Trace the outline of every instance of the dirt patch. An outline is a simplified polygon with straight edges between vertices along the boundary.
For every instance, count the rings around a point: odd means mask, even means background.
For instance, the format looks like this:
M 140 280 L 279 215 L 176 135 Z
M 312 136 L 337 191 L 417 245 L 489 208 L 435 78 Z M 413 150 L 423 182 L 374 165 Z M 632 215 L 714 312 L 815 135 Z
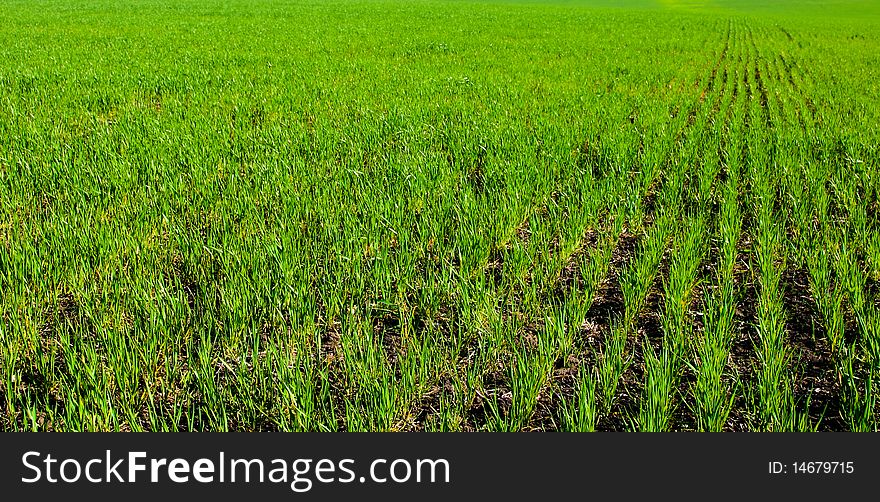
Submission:
M 577 163 L 579 168 L 589 169 L 593 176 L 599 179 L 603 179 L 613 171 L 613 156 L 607 151 L 602 142 L 601 135 L 597 135 L 593 138 L 586 138 L 577 151 Z
M 739 253 L 734 267 L 733 280 L 737 298 L 733 319 L 733 339 L 730 349 L 728 365 L 743 388 L 748 388 L 757 381 L 756 369 L 760 363 L 755 344 L 758 335 L 756 327 L 757 323 L 757 306 L 758 292 L 745 258 L 750 253 L 751 245 L 750 238 L 744 233 L 738 244 Z M 752 420 L 748 410 L 752 407 L 744 392 L 740 391 L 734 397 L 734 402 L 725 429 L 731 431 L 750 431 Z
M 487 181 L 484 168 L 481 163 L 477 163 L 469 169 L 466 178 L 474 193 L 478 195 L 483 195 L 486 190 L 486 181 Z
M 559 418 L 564 399 L 570 399 L 574 392 L 577 374 L 576 366 L 566 365 L 560 368 L 555 368 L 549 383 L 541 389 L 530 421 L 523 430 L 533 432 L 554 431 L 559 429 Z
M 575 391 L 578 368 L 593 366 L 599 363 L 598 356 L 604 350 L 605 338 L 610 333 L 612 321 L 622 317 L 625 309 L 624 299 L 619 282 L 619 275 L 632 259 L 635 253 L 640 237 L 624 229 L 612 251 L 607 275 L 600 283 L 592 303 L 583 322 L 574 337 L 575 354 L 563 361 L 557 361 L 553 375 L 553 388 L 547 393 L 543 402 L 539 400 L 537 425 L 548 427 L 558 415 L 559 407 L 563 399 L 571 399 Z M 602 417 L 597 425 L 597 430 L 612 431 L 628 430 L 628 414 L 637 401 L 635 397 L 630 395 L 630 390 L 636 386 L 637 378 L 625 372 L 619 385 L 615 404 L 609 415 Z M 629 337 L 626 344 L 625 352 L 637 359 L 641 356 L 641 346 L 633 337 Z
M 405 348 L 402 339 L 402 328 L 399 316 L 394 312 L 385 312 L 380 315 L 373 316 L 372 322 L 374 333 L 378 336 L 387 362 L 399 373 L 398 361 L 405 356 Z
M 512 392 L 506 371 L 510 364 L 511 354 L 499 354 L 494 364 L 487 373 L 482 376 L 482 389 L 475 389 L 475 398 L 468 408 L 463 429 L 469 431 L 484 430 L 489 421 L 493 419 L 493 413 L 497 411 L 502 418 L 509 414 L 513 403 Z M 493 411 L 493 403 L 497 409 Z
M 421 397 L 415 407 L 415 413 L 411 422 L 405 425 L 403 431 L 425 431 L 427 423 L 439 416 L 444 396 L 451 396 L 454 400 L 456 397 L 455 386 L 452 379 L 449 375 L 445 374 L 440 376 L 437 382 L 426 392 Z
M 586 315 L 584 324 L 607 327 L 611 319 L 622 316 L 625 309 L 624 298 L 620 287 L 619 278 L 620 273 L 631 261 L 640 238 L 639 236 L 625 229 L 621 234 L 616 245 L 612 251 L 608 274 L 600 283 L 598 290 Z
M 580 246 L 575 252 L 570 255 L 553 286 L 552 298 L 558 300 L 564 299 L 568 293 L 576 289 L 583 287 L 583 279 L 579 263 L 581 258 L 587 250 L 595 249 L 599 240 L 599 233 L 595 228 L 590 228 L 585 233 Z
M 658 207 L 657 206 L 658 193 L 661 186 L 660 180 L 655 179 L 649 186 L 642 200 L 642 207 L 644 216 L 643 223 L 645 226 L 653 224 Z
M 497 287 L 501 285 L 503 277 L 503 273 L 505 258 L 504 250 L 500 249 L 494 249 L 490 254 L 486 265 L 484 269 L 484 274 L 488 281 Z
M 763 113 L 766 127 L 769 129 L 773 127 L 773 124 L 769 107 L 768 91 L 763 78 L 760 68 L 761 57 L 759 55 L 758 58 L 755 62 L 754 73 L 754 82 L 756 83 L 759 93 L 759 103 Z M 758 53 L 753 34 L 750 29 L 748 35 L 749 41 L 756 53 Z
M 866 298 L 868 302 L 873 302 L 874 306 L 880 309 L 880 280 L 875 279 L 874 277 L 868 276 L 866 279 L 865 292 Z
M 530 228 L 530 221 L 527 217 L 523 222 L 523 223 L 518 226 L 515 231 L 515 236 L 524 246 L 528 246 L 531 236 L 532 232 Z
M 336 318 L 326 320 L 320 338 L 320 344 L 316 353 L 319 360 L 318 364 L 324 366 L 327 372 L 327 378 L 318 384 L 329 387 L 326 391 L 329 396 L 328 406 L 332 407 L 334 415 L 340 430 L 345 430 L 345 406 L 346 398 L 350 393 L 351 384 L 348 379 L 348 375 L 345 369 L 345 354 L 341 341 L 341 322 Z
M 59 294 L 54 305 L 49 305 L 43 312 L 43 321 L 39 330 L 41 340 L 48 343 L 54 343 L 60 329 L 70 334 L 75 334 L 96 343 L 96 330 L 89 318 L 82 313 L 79 302 L 73 294 L 65 291 Z
M 184 294 L 187 305 L 191 311 L 197 311 L 197 302 L 201 289 L 199 284 L 195 277 L 192 273 L 188 265 L 179 254 L 175 254 L 172 259 L 171 266 L 172 275 L 178 282 L 181 290 Z
M 820 431 L 845 431 L 846 425 L 842 416 L 840 396 L 841 392 L 835 360 L 827 339 L 821 335 L 821 318 L 809 288 L 809 275 L 804 269 L 789 268 L 782 274 L 783 299 L 786 316 L 786 344 L 792 350 L 795 380 L 793 391 L 797 403 L 805 403 L 809 396 L 809 418 L 812 423 L 819 422 Z
M 653 281 L 649 289 L 642 308 L 637 317 L 635 327 L 636 336 L 627 337 L 625 353 L 632 355 L 630 361 L 622 375 L 618 388 L 618 394 L 609 416 L 600 421 L 601 430 L 628 430 L 631 426 L 629 419 L 638 415 L 640 401 L 646 373 L 645 348 L 644 343 L 648 343 L 655 354 L 659 354 L 662 350 L 664 336 L 662 324 L 662 313 L 664 306 L 664 282 L 669 274 L 669 263 L 668 254 L 664 253 Z

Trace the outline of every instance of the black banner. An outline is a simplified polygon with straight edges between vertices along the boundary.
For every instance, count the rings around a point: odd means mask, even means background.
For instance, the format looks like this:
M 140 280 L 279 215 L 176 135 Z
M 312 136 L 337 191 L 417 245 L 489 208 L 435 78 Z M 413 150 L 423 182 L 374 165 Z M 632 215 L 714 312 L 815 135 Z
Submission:
M 479 498 L 521 500 L 587 499 L 613 497 L 623 500 L 645 497 L 671 497 L 675 500 L 706 500 L 735 497 L 763 500 L 770 497 L 844 497 L 874 490 L 878 472 L 878 436 L 873 434 L 838 433 L 779 433 L 663 434 L 609 433 L 577 434 L 423 433 L 286 433 L 6 433 L 1 435 L 0 494 L 41 499 L 52 497 L 106 499 L 151 500 L 164 496 L 178 498 L 192 496 L 223 500 L 247 500 L 246 496 L 272 500 L 336 500 L 348 496 L 380 497 L 384 500 L 469 500 Z

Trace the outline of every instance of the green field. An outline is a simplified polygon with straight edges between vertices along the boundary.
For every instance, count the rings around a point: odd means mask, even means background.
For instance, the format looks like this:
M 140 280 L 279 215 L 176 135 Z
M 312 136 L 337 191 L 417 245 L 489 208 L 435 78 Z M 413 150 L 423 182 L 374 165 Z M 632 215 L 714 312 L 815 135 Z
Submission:
M 0 430 L 577 430 L 790 430 L 877 431 L 880 409 L 880 1 L 651 1 L 217 0 L 0 1 Z

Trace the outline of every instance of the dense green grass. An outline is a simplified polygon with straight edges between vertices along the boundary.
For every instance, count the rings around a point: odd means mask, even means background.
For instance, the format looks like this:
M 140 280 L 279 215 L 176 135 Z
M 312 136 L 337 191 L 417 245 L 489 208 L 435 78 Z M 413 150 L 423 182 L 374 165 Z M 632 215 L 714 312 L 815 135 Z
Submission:
M 197 0 L 0 2 L 0 430 L 877 430 L 880 367 L 880 5 L 876 2 L 784 2 L 768 7 L 746 2 L 520 2 Z

